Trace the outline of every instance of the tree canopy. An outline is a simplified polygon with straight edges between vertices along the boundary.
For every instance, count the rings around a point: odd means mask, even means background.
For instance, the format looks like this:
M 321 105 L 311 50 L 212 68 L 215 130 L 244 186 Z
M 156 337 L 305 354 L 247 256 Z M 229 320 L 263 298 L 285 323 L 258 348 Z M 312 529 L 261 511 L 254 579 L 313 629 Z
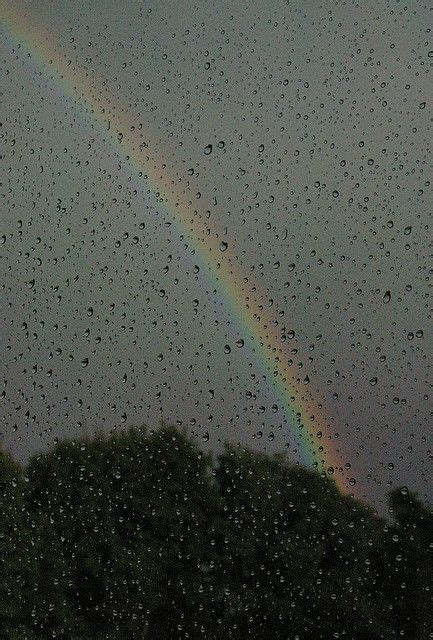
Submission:
M 340 493 L 331 478 L 298 466 L 290 466 L 282 456 L 271 456 L 228 445 L 215 461 L 179 430 L 166 426 L 154 432 L 135 428 L 109 436 L 58 443 L 51 452 L 34 457 L 24 470 L 5 452 L 0 452 L 0 551 L 2 575 L 0 590 L 0 637 L 8 640 L 54 638 L 77 640 L 127 639 L 238 638 L 299 640 L 344 638 L 367 640 L 402 638 L 427 640 L 433 625 L 430 605 L 433 527 L 433 515 L 405 486 L 390 494 L 391 523 L 378 516 L 372 508 Z

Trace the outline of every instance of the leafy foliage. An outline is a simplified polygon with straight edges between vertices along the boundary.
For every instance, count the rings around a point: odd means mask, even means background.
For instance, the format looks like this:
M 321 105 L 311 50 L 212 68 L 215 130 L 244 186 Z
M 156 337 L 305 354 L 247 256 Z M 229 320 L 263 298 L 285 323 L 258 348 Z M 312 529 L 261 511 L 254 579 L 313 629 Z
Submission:
M 378 517 L 371 508 L 339 493 L 333 481 L 307 469 L 289 466 L 282 457 L 265 455 L 226 445 L 215 466 L 181 431 L 167 426 L 149 434 L 143 429 L 133 429 L 105 438 L 60 443 L 50 452 L 32 459 L 25 473 L 5 452 L 0 454 L 2 515 L 0 530 L 2 573 L 0 612 L 3 638 L 121 639 L 126 638 L 269 638 L 381 640 L 402 637 L 426 640 L 432 627 L 430 596 L 432 514 L 405 488 L 392 493 L 389 500 L 396 521 L 391 524 Z

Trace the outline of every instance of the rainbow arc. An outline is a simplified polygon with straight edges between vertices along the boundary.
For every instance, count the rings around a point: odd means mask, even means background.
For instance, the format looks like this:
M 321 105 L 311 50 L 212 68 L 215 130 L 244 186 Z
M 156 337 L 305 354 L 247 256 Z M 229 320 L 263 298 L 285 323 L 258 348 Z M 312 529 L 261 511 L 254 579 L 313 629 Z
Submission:
M 31 54 L 33 61 L 47 77 L 78 105 L 99 132 L 103 142 L 109 145 L 136 176 L 167 218 L 175 223 L 179 233 L 194 253 L 194 259 L 200 262 L 210 280 L 223 297 L 228 311 L 236 322 L 242 337 L 246 339 L 266 377 L 280 401 L 288 423 L 299 445 L 299 453 L 304 464 L 331 473 L 342 492 L 349 490 L 345 474 L 341 467 L 341 456 L 331 432 L 331 422 L 325 418 L 323 406 L 313 398 L 295 371 L 283 343 L 278 324 L 270 312 L 266 297 L 241 269 L 233 249 L 222 244 L 222 234 L 205 219 L 206 206 L 200 201 L 200 208 L 195 204 L 174 165 L 174 159 L 169 167 L 162 157 L 161 150 L 152 147 L 148 134 L 145 139 L 143 129 L 126 110 L 116 104 L 89 76 L 76 69 L 64 50 L 57 50 L 53 35 L 39 27 L 15 5 L 2 9 L 2 19 L 13 47 Z

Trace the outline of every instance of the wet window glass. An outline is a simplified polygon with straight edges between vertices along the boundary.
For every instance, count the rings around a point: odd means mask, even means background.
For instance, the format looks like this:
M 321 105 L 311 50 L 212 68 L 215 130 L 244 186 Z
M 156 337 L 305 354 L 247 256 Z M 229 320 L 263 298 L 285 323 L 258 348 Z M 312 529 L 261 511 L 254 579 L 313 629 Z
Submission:
M 431 384 L 429 380 L 429 245 L 431 204 L 429 154 L 431 114 L 428 91 L 433 54 L 427 3 L 386 0 L 232 2 L 130 1 L 5 0 L 2 6 L 2 259 L 2 388 L 0 474 L 0 636 L 10 640 L 247 638 L 389 640 L 431 638 L 431 554 L 433 531 L 431 504 Z

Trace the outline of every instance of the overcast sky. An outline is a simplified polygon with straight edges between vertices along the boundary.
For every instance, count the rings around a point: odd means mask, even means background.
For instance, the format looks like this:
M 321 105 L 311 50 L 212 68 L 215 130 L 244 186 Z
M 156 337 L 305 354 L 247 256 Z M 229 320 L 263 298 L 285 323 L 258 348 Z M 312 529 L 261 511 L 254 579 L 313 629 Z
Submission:
M 211 221 L 223 230 L 242 267 L 284 316 L 287 330 L 295 333 L 285 348 L 308 379 L 310 391 L 336 426 L 342 465 L 350 465 L 359 497 L 379 501 L 389 488 L 403 483 L 428 495 L 428 461 L 431 454 L 429 361 L 428 245 L 431 202 L 427 148 L 430 135 L 429 75 L 433 54 L 428 45 L 427 5 L 423 2 L 228 2 L 38 2 L 15 3 L 25 20 L 48 30 L 54 50 L 69 56 L 76 71 L 110 94 L 112 110 L 127 109 L 129 119 L 143 124 L 149 143 L 192 197 L 216 202 Z M 2 340 L 4 353 L 3 444 L 21 459 L 52 444 L 56 438 L 144 423 L 154 426 L 162 419 L 185 424 L 199 442 L 215 451 L 225 439 L 266 450 L 285 450 L 296 461 L 294 433 L 250 346 L 238 347 L 246 329 L 235 320 L 222 294 L 205 274 L 195 272 L 196 261 L 177 230 L 126 161 L 121 166 L 111 141 L 100 134 L 71 91 L 67 93 L 25 43 L 17 50 L 17 41 L 6 30 L 2 55 L 5 62 L 3 139 L 6 174 L 3 185 L 5 278 Z

